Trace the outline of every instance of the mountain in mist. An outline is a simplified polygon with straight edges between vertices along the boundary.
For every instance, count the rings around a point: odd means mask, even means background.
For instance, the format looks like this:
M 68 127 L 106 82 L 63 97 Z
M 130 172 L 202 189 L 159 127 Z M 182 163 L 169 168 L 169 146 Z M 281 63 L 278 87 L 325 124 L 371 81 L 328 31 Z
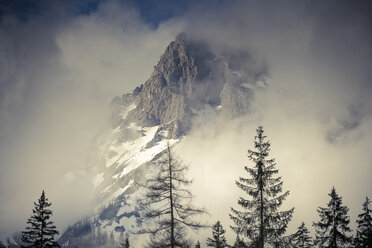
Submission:
M 111 119 L 112 127 L 105 131 L 96 139 L 90 160 L 90 165 L 96 174 L 94 181 L 97 198 L 96 214 L 70 226 L 60 237 L 59 242 L 63 247 L 115 247 L 133 232 L 141 225 L 140 210 L 136 203 L 136 198 L 141 195 L 141 190 L 135 182 L 142 182 L 153 173 L 153 162 L 162 156 L 168 142 L 172 145 L 180 143 L 193 127 L 193 122 L 196 117 L 202 114 L 207 110 L 222 118 L 232 118 L 249 113 L 250 107 L 256 88 L 265 86 L 264 78 L 267 72 L 264 66 L 257 65 L 249 53 L 229 48 L 217 49 L 204 42 L 192 39 L 182 33 L 174 41 L 169 44 L 148 80 L 134 89 L 132 93 L 128 93 L 114 98 L 111 103 L 112 113 Z

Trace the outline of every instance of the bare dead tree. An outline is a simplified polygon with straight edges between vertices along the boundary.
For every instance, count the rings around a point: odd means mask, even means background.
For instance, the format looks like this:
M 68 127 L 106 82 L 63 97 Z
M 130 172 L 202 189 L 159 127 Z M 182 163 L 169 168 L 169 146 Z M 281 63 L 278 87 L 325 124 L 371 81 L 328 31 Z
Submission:
M 167 148 L 164 155 L 157 163 L 158 171 L 155 177 L 147 180 L 143 186 L 146 190 L 144 197 L 139 202 L 140 206 L 144 209 L 143 213 L 144 223 L 143 228 L 138 232 L 141 234 L 150 234 L 150 238 L 148 242 L 148 246 L 153 248 L 162 247 L 190 247 L 191 245 L 186 239 L 186 229 L 189 228 L 195 231 L 207 226 L 193 219 L 196 215 L 205 214 L 204 210 L 193 206 L 192 203 L 193 194 L 186 188 L 193 182 L 184 176 L 189 167 L 174 157 L 171 147 L 168 142 Z

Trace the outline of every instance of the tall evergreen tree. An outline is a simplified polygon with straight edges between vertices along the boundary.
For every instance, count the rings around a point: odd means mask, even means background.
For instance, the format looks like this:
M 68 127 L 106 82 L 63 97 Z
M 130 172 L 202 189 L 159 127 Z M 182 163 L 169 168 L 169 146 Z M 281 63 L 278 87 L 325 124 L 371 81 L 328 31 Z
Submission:
M 60 245 L 54 240 L 54 236 L 60 234 L 56 229 L 56 227 L 50 219 L 52 212 L 49 208 L 51 204 L 45 196 L 45 192 L 43 190 L 40 199 L 39 197 L 38 203 L 34 202 L 33 214 L 26 223 L 30 225 L 26 227 L 26 231 L 22 231 L 22 240 L 23 244 L 20 246 L 23 248 L 31 247 L 34 248 L 45 248 L 60 247 Z
M 204 210 L 195 207 L 191 204 L 192 194 L 186 187 L 193 183 L 184 176 L 188 166 L 182 164 L 179 160 L 175 159 L 168 143 L 167 149 L 163 157 L 158 162 L 159 170 L 155 178 L 149 178 L 143 186 L 147 189 L 143 199 L 138 202 L 145 209 L 143 215 L 144 219 L 149 225 L 145 226 L 139 233 L 146 233 L 150 234 L 150 239 L 148 243 L 148 247 L 183 247 L 190 246 L 190 242 L 186 238 L 186 227 L 196 230 L 205 226 L 191 218 L 196 215 L 205 213 Z
M 217 221 L 215 225 L 213 227 L 212 238 L 208 238 L 206 244 L 210 247 L 221 248 L 228 247 L 225 236 L 225 230 L 224 230 L 222 225 L 221 225 L 220 221 Z
M 309 235 L 310 233 L 306 227 L 304 222 L 302 222 L 302 223 L 298 228 L 296 233 L 292 235 L 291 240 L 291 246 L 295 248 L 309 248 L 313 247 L 313 243 L 312 239 Z
M 371 201 L 366 196 L 366 200 L 363 204 L 362 210 L 363 212 L 362 213 L 358 215 L 357 226 L 357 232 L 355 242 L 355 247 L 358 248 L 372 248 L 372 213 L 370 208 L 369 210 L 369 205 Z
M 345 206 L 342 205 L 342 197 L 338 196 L 334 187 L 333 187 L 329 195 L 331 198 L 327 208 L 319 207 L 317 211 L 320 217 L 320 221 L 312 223 L 315 228 L 316 234 L 315 244 L 321 247 L 333 248 L 344 247 L 351 247 L 352 237 L 348 233 L 352 231 L 349 227 L 350 218 L 347 215 L 349 209 Z
M 231 208 L 230 217 L 236 225 L 231 228 L 239 235 L 243 235 L 247 237 L 251 240 L 251 245 L 259 248 L 263 248 L 266 243 L 277 243 L 285 232 L 289 221 L 291 220 L 294 208 L 286 211 L 279 211 L 280 207 L 290 191 L 287 191 L 281 195 L 283 182 L 281 181 L 281 177 L 274 177 L 278 172 L 274 159 L 269 159 L 270 143 L 266 140 L 266 136 L 263 135 L 264 131 L 262 126 L 257 127 L 257 136 L 255 136 L 254 146 L 256 150 L 248 150 L 248 157 L 254 164 L 253 168 L 246 166 L 245 169 L 251 178 L 246 178 L 240 177 L 236 184 L 240 188 L 249 195 L 250 199 L 239 197 L 238 204 L 245 210 L 241 211 Z

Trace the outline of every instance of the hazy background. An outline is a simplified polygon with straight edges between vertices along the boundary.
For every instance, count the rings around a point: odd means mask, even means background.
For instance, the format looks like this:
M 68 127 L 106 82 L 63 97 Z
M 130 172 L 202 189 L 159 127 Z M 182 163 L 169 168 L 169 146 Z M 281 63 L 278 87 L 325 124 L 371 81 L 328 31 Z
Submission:
M 94 12 L 88 14 L 74 15 L 68 11 L 71 5 L 55 1 L 41 4 L 40 14 L 30 13 L 25 20 L 13 14 L 5 14 L 1 16 L 0 33 L 0 184 L 0 234 L 4 236 L 24 227 L 33 207 L 33 202 L 39 198 L 43 188 L 53 205 L 54 219 L 60 231 L 89 213 L 92 207 L 93 187 L 92 176 L 87 164 L 91 143 L 109 121 L 109 104 L 113 97 L 131 91 L 148 78 L 153 68 L 164 49 L 179 31 L 173 31 L 172 23 L 153 29 L 141 20 L 138 11 L 115 1 L 101 3 Z
M 207 118 L 202 118 L 177 150 L 184 161 L 191 164 L 190 177 L 195 178 L 193 187 L 198 205 L 203 205 L 211 212 L 210 221 L 221 220 L 231 242 L 236 237 L 228 227 L 231 223 L 228 219 L 229 208 L 236 203 L 241 192 L 233 183 L 244 171 L 242 166 L 249 165 L 245 152 L 252 147 L 256 126 L 262 123 L 272 145 L 272 157 L 276 158 L 285 189 L 290 190 L 290 195 L 284 205 L 296 208 L 289 230 L 293 231 L 304 220 L 310 230 L 312 221 L 319 220 L 315 209 L 328 203 L 330 190 L 333 185 L 350 209 L 352 227 L 366 195 L 372 197 L 370 148 L 372 144 L 371 93 L 372 44 L 371 5 L 366 1 L 226 1 L 163 1 L 156 4 L 149 1 L 109 1 L 41 1 L 36 4 L 31 1 L 0 1 L 1 18 L 0 23 L 0 236 L 4 237 L 17 230 L 22 230 L 43 188 L 53 205 L 55 223 L 60 231 L 91 211 L 92 188 L 91 175 L 87 162 L 91 142 L 108 122 L 109 103 L 113 97 L 130 91 L 148 78 L 168 43 L 181 31 L 185 31 L 191 36 L 206 40 L 219 49 L 228 46 L 249 51 L 257 60 L 268 64 L 270 76 L 266 80 L 268 87 L 257 91 L 251 115 L 225 124 L 212 122 Z

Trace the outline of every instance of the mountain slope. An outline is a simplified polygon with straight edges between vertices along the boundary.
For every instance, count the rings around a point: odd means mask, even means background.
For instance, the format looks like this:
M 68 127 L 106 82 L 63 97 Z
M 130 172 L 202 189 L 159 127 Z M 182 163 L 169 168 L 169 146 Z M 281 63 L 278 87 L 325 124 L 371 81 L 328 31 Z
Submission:
M 140 211 L 136 205 L 136 197 L 141 195 L 141 191 L 136 184 L 151 176 L 153 169 L 152 162 L 161 157 L 168 141 L 172 145 L 182 141 L 183 137 L 191 130 L 194 118 L 203 112 L 204 108 L 213 109 L 217 116 L 233 118 L 248 112 L 254 95 L 254 90 L 264 78 L 266 71 L 264 67 L 257 66 L 253 59 L 247 53 L 230 49 L 217 51 L 204 42 L 188 39 L 185 34 L 180 34 L 166 49 L 148 80 L 136 88 L 133 92 L 114 98 L 111 104 L 112 110 L 112 127 L 100 135 L 95 142 L 90 163 L 96 173 L 95 184 L 95 191 L 97 195 L 97 214 L 79 222 L 69 228 L 61 237 L 59 241 L 64 247 L 114 247 L 141 224 Z

